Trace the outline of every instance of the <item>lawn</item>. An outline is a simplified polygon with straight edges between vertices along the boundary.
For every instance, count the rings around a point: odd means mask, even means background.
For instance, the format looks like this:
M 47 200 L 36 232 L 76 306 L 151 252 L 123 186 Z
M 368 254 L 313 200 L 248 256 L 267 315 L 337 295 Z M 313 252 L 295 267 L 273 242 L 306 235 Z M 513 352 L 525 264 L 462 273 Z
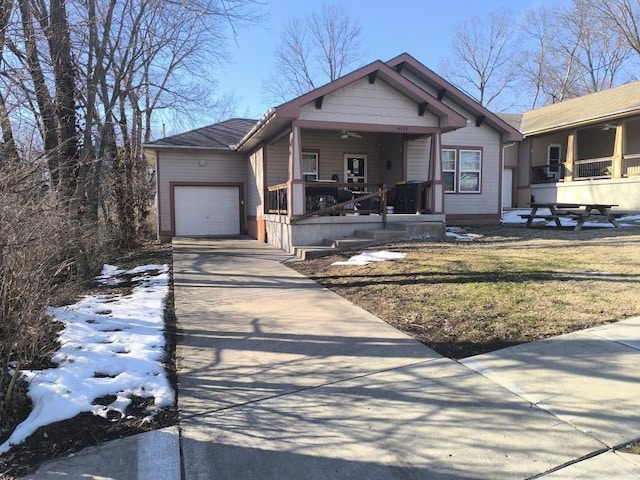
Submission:
M 333 262 L 346 259 L 357 252 L 343 252 L 338 255 L 289 264 L 294 268 L 448 357 L 460 358 L 622 319 L 640 314 L 639 282 L 640 278 L 640 228 L 595 228 L 577 232 L 557 228 L 525 229 L 522 225 L 466 229 L 477 236 L 475 241 L 461 241 L 449 238 L 443 241 L 405 242 L 379 246 L 372 249 L 406 253 L 406 257 L 398 261 L 377 262 L 364 266 L 333 266 Z

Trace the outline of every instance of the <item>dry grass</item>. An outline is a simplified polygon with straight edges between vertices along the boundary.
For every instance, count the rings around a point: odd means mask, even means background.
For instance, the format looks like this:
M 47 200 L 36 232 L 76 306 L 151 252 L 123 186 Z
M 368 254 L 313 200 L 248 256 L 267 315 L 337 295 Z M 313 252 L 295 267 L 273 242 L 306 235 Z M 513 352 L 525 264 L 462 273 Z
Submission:
M 375 248 L 407 253 L 405 261 L 379 262 L 365 266 L 331 266 L 331 262 L 349 257 L 351 253 L 291 264 L 294 268 L 447 356 L 459 358 L 503 347 L 572 331 L 640 314 L 640 300 L 637 292 L 640 279 L 640 228 L 608 229 L 589 229 L 579 233 L 555 229 L 526 229 L 522 227 L 486 227 L 472 230 L 483 236 L 475 242 L 448 241 L 393 244 Z

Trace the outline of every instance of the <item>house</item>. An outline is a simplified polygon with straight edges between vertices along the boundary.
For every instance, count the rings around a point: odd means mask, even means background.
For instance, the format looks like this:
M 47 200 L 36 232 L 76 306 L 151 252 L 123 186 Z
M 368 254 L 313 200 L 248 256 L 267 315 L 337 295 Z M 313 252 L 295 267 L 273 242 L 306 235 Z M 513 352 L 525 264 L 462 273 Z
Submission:
M 502 180 L 505 151 L 523 138 L 518 130 L 405 53 L 387 62 L 376 61 L 315 90 L 272 109 L 259 120 L 234 119 L 145 144 L 145 153 L 156 169 L 159 239 L 166 240 L 174 236 L 232 235 L 244 233 L 290 252 L 296 246 L 320 245 L 328 238 L 348 237 L 357 232 L 405 227 L 436 226 L 442 231 L 444 224 L 499 222 L 502 210 Z
M 541 202 L 617 204 L 621 210 L 640 210 L 640 82 L 634 82 L 607 90 L 568 100 L 527 112 L 522 115 L 503 116 L 504 120 L 516 127 L 524 136 L 523 140 L 505 156 L 512 166 L 516 161 L 514 183 L 507 187 L 516 192 L 512 206 L 525 207 L 533 200 Z

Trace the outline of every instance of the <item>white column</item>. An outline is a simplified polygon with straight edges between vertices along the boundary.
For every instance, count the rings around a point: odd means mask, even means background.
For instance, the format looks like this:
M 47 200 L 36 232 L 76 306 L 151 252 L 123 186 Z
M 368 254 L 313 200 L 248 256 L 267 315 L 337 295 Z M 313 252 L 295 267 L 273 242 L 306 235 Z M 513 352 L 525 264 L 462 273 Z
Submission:
M 623 174 L 624 142 L 625 130 L 625 126 L 626 125 L 622 124 L 616 127 L 615 137 L 614 144 L 614 150 L 612 160 L 612 178 L 622 178 Z
M 302 177 L 300 132 L 300 128 L 294 125 L 290 134 L 289 163 L 289 185 L 288 206 L 289 216 L 304 215 L 304 181 Z
M 433 134 L 432 141 L 432 159 L 430 171 L 430 175 L 432 183 L 432 212 L 435 214 L 439 214 L 444 212 L 444 192 L 442 180 L 441 142 L 441 134 L 438 132 Z

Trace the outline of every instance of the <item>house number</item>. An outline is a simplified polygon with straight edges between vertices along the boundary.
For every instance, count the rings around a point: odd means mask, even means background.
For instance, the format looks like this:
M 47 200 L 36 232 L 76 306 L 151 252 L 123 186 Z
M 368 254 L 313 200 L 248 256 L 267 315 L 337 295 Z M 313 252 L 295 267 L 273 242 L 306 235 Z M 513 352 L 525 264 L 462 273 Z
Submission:
M 409 128 L 405 126 L 399 126 L 398 128 L 397 126 L 397 131 L 401 132 L 405 132 L 409 130 Z

